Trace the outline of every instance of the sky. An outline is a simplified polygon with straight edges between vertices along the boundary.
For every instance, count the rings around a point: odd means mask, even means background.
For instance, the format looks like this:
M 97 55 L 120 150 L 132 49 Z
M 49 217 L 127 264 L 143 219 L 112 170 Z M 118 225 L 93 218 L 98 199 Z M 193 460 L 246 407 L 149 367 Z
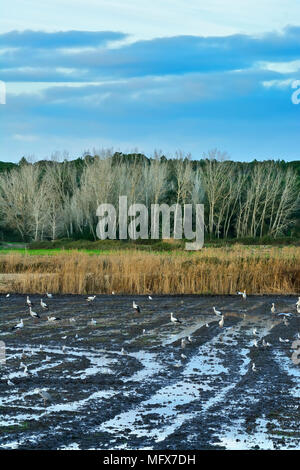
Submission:
M 232 159 L 244 161 L 273 159 L 299 160 L 300 104 L 292 103 L 292 96 L 300 86 L 300 0 L 206 0 L 86 0 L 32 1 L 10 0 L 1 6 L 0 31 L 0 79 L 6 88 L 6 104 L 0 104 L 0 161 L 18 161 L 23 156 L 39 159 L 48 158 L 55 152 L 68 152 L 71 158 L 105 148 L 126 152 L 137 150 L 150 156 L 158 149 L 170 158 L 177 149 L 189 153 L 196 159 L 214 147 L 225 153 Z

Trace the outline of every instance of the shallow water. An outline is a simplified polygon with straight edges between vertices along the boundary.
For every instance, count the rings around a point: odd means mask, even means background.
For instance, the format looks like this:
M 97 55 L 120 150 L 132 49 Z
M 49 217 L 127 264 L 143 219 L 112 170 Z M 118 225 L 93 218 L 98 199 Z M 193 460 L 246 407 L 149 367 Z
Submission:
M 235 296 L 157 296 L 151 301 L 145 296 L 97 296 L 92 305 L 87 305 L 83 296 L 56 296 L 48 302 L 51 313 L 60 317 L 61 321 L 50 324 L 45 313 L 41 312 L 41 321 L 35 321 L 30 318 L 24 306 L 24 296 L 16 295 L 0 299 L 0 335 L 6 346 L 6 364 L 0 367 L 0 448 L 47 449 L 277 449 L 300 448 L 299 420 L 300 416 L 300 365 L 293 365 L 291 345 L 300 329 L 300 318 L 295 309 L 296 296 L 249 296 L 246 302 Z M 284 325 L 282 317 L 269 312 L 273 301 L 279 312 L 292 312 L 288 327 Z M 219 318 L 213 314 L 213 305 L 222 311 L 225 317 L 224 328 L 218 326 Z M 42 388 L 51 394 L 53 401 L 45 403 L 35 388 Z M 19 332 L 10 330 L 20 319 L 24 319 L 25 328 Z M 170 322 L 170 311 L 183 321 L 177 326 Z M 137 300 L 142 310 L 139 315 L 132 310 L 132 300 Z M 193 339 L 182 348 L 181 339 L 190 335 Z M 34 310 L 39 311 L 39 298 L 31 295 L 31 300 L 37 304 Z M 262 339 L 272 344 L 269 348 L 262 347 Z M 279 337 L 291 339 L 289 343 L 280 343 Z M 21 362 L 29 368 L 25 376 Z M 96 325 L 88 324 L 92 318 L 98 321 Z M 14 383 L 10 386 L 6 383 L 8 379 Z M 253 343 L 256 337 L 259 348 Z M 251 370 L 254 362 L 257 371 Z

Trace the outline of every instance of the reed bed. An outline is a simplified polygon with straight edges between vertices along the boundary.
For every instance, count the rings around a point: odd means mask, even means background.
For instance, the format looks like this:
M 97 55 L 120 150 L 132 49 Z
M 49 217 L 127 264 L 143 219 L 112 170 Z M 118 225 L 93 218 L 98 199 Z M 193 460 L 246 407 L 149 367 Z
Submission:
M 276 247 L 258 247 L 238 245 L 233 247 L 221 248 L 204 248 L 198 252 L 185 252 L 159 253 L 135 251 L 124 251 L 101 254 L 93 254 L 76 251 L 61 251 L 60 253 L 41 255 L 14 253 L 0 255 L 0 292 L 41 293 L 50 292 L 62 294 L 111 294 L 113 290 L 117 294 L 232 294 L 244 289 L 250 294 L 296 294 L 300 292 L 300 248 L 288 246 L 282 248 Z

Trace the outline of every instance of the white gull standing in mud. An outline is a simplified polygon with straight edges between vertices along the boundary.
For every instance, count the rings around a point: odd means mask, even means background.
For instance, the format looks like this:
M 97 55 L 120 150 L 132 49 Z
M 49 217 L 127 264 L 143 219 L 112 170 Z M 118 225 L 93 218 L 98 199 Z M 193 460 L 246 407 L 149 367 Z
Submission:
M 139 313 L 141 312 L 141 309 L 139 305 L 135 303 L 137 302 L 133 301 L 133 309 Z
M 48 322 L 52 322 L 59 321 L 60 319 L 59 317 L 51 316 L 53 317 L 48 316 L 48 318 L 47 316 Z
M 174 364 L 174 367 L 178 367 L 177 368 L 182 366 L 182 364 L 180 360 Z
M 40 303 L 41 307 L 45 310 L 49 310 L 49 308 L 47 304 L 41 299 L 40 298 Z
M 222 315 L 221 311 L 216 310 L 216 308 L 214 305 L 213 310 L 215 314 L 215 315 L 219 316 L 223 316 Z
M 12 330 L 21 330 L 24 326 L 23 319 L 21 319 L 19 323 L 13 327 L 12 326 Z
M 53 399 L 51 395 L 46 391 L 42 389 L 38 388 L 37 387 L 34 391 L 34 393 L 38 394 L 42 397 L 44 401 L 44 405 L 46 406 L 46 402 L 49 401 L 53 401 Z
M 181 324 L 182 322 L 182 321 L 175 317 L 174 316 L 173 312 L 171 312 L 171 316 L 170 319 L 172 323 L 177 324 Z
M 32 307 L 33 305 L 33 304 L 30 299 L 28 295 L 27 294 L 26 303 L 28 306 L 28 307 Z
M 187 344 L 187 340 L 184 338 L 182 338 L 181 343 L 181 348 L 184 349 Z
M 29 313 L 31 317 L 37 319 L 35 318 L 40 318 L 40 315 L 37 313 L 33 311 L 31 306 L 29 306 Z
M 276 310 L 274 302 L 273 304 L 272 302 L 271 313 L 275 313 Z
M 246 294 L 246 290 L 245 290 L 242 292 L 238 291 L 237 294 L 237 295 L 241 295 L 244 301 L 245 299 L 246 301 L 247 295 Z
M 283 339 L 280 337 L 279 336 L 279 340 L 281 343 L 285 343 L 289 342 L 289 339 Z

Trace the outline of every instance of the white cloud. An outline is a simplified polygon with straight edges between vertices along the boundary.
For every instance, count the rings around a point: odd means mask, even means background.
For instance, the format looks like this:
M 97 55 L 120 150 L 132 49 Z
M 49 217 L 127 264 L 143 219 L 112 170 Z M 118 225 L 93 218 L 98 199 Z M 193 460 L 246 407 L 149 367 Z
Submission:
M 296 72 L 300 71 L 300 60 L 293 60 L 295 61 L 279 62 L 261 62 L 257 65 L 260 69 L 272 71 L 284 74 L 296 73 Z
M 28 142 L 32 142 L 37 141 L 39 137 L 35 135 L 31 135 L 25 134 L 26 135 L 18 134 L 14 134 L 12 137 L 13 139 L 17 141 Z

